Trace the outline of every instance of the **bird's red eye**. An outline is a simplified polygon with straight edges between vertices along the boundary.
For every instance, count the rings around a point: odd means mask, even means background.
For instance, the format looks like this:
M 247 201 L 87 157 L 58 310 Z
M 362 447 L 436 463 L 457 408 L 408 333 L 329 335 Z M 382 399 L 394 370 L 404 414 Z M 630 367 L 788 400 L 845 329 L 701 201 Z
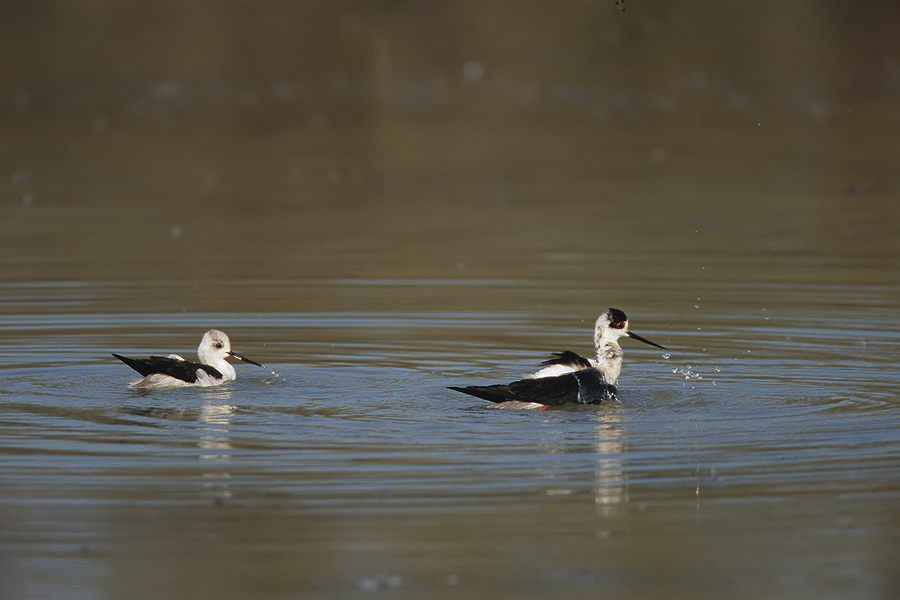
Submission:
M 623 321 L 620 321 L 613 323 L 613 327 L 617 329 L 621 329 L 624 327 L 625 323 Z
M 221 349 L 223 346 L 223 344 L 219 342 L 215 344 L 215 347 Z

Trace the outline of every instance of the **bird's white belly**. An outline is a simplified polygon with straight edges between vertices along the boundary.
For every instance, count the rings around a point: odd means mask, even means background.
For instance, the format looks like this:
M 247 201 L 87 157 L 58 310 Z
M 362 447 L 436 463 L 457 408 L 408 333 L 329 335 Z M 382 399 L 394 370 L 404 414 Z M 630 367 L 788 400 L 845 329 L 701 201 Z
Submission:
M 501 402 L 490 406 L 491 409 L 503 409 L 526 410 L 539 410 L 547 407 L 547 405 L 535 402 L 527 402 L 510 400 L 510 401 Z

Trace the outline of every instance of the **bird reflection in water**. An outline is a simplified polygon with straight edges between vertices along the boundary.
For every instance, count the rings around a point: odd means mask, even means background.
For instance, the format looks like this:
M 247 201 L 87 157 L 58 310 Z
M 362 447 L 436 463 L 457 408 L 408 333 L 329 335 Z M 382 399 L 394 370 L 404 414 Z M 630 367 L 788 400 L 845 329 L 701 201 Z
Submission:
M 618 410 L 604 411 L 598 418 L 595 439 L 596 456 L 595 479 L 595 503 L 598 516 L 607 517 L 615 516 L 625 513 L 628 497 L 624 474 L 623 442 L 624 434 L 624 428 Z
M 229 485 L 230 475 L 227 464 L 231 457 L 230 426 L 236 407 L 216 400 L 227 400 L 231 393 L 225 389 L 209 395 L 224 396 L 220 398 L 210 398 L 204 404 L 200 411 L 199 421 L 203 425 L 198 443 L 200 450 L 199 459 L 206 462 L 211 468 L 201 473 L 204 489 L 210 493 L 215 501 L 220 502 L 231 498 L 233 494 Z

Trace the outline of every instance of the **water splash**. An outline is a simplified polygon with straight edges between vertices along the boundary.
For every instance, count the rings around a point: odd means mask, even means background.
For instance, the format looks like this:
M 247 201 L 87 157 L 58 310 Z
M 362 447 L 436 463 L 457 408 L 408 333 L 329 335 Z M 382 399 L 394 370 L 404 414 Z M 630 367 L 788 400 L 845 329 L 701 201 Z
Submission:
M 691 380 L 693 379 L 698 380 L 703 379 L 702 375 L 698 372 L 692 369 L 691 365 L 688 365 L 684 367 L 676 367 L 671 370 L 675 374 L 679 374 L 683 375 L 686 380 Z

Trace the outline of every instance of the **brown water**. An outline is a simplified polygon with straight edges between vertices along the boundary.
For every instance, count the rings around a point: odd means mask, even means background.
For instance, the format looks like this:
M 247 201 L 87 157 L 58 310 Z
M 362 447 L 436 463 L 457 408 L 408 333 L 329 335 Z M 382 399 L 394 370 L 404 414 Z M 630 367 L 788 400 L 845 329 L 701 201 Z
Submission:
M 898 9 L 847 2 L 639 3 L 620 13 L 613 2 L 531 3 L 157 3 L 144 6 L 75 2 L 0 7 L 0 46 L 7 57 L 0 85 L 0 598 L 592 597 L 889 598 L 900 596 L 900 310 L 900 66 Z M 590 351 L 592 321 L 610 305 L 627 311 L 634 331 L 670 348 L 667 354 L 627 340 L 619 404 L 536 412 L 496 411 L 445 386 L 509 381 L 530 371 L 553 350 Z M 239 380 L 217 388 L 135 394 L 125 387 L 135 377 L 108 354 L 193 353 L 204 330 L 226 330 L 236 350 L 278 372 L 238 365 Z

